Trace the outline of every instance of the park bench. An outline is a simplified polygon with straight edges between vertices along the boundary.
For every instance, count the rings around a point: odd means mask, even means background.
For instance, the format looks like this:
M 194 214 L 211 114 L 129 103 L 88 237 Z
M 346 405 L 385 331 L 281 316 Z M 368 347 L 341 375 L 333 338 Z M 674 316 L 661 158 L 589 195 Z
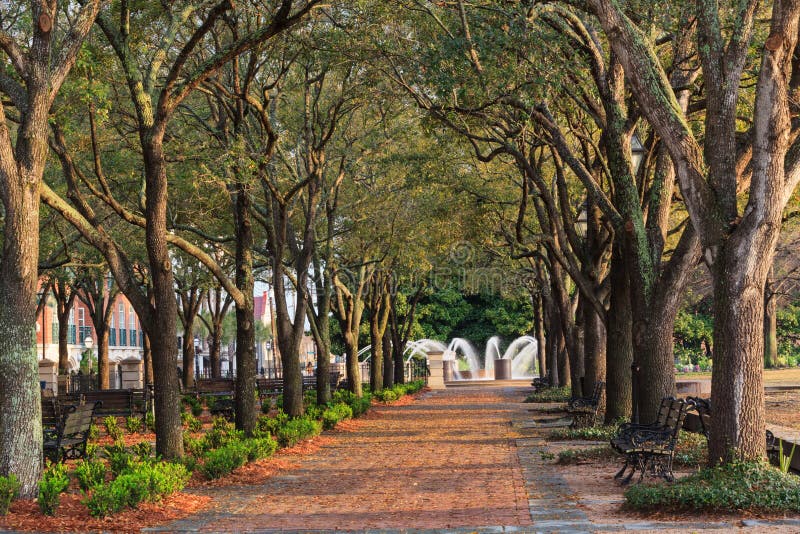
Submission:
M 44 456 L 54 462 L 59 462 L 65 459 L 75 459 L 85 457 L 87 440 L 92 422 L 96 411 L 101 405 L 100 401 L 93 403 L 88 403 L 76 406 L 72 405 L 63 407 L 61 420 L 55 429 L 45 429 L 43 446 Z
M 234 396 L 235 394 L 235 380 L 232 378 L 212 378 L 210 379 L 198 379 L 195 383 L 195 392 L 197 397 L 217 397 L 212 401 L 208 402 L 209 406 L 209 411 L 212 416 L 224 416 L 228 421 L 234 418 L 235 408 Z
M 259 398 L 263 402 L 265 398 L 279 395 L 283 389 L 283 378 L 262 378 L 256 378 L 256 386 Z
M 572 415 L 571 428 L 581 428 L 591 426 L 595 424 L 603 392 L 605 385 L 605 381 L 599 381 L 594 384 L 593 390 L 591 395 L 587 397 L 580 397 L 571 399 L 567 406 L 567 412 Z
M 231 378 L 213 378 L 209 379 L 198 379 L 195 383 L 195 392 L 198 397 L 203 396 L 233 396 L 235 391 L 235 381 Z
M 640 481 L 647 475 L 660 476 L 669 481 L 675 480 L 672 468 L 676 443 L 688 409 L 693 406 L 693 402 L 669 397 L 663 399 L 655 422 L 647 424 L 632 424 L 622 425 L 616 436 L 611 441 L 611 446 L 626 458 L 624 465 L 615 475 L 615 479 L 622 479 L 622 484 L 628 484 L 636 472 L 640 473 Z M 630 473 L 623 479 L 624 472 L 629 469 Z
M 85 392 L 81 395 L 83 402 L 88 404 L 98 402 L 102 403 L 95 413 L 95 416 L 120 416 L 127 417 L 135 415 L 144 415 L 147 411 L 149 400 L 149 395 L 145 389 L 114 389 L 112 390 L 98 390 Z
M 549 375 L 544 375 L 546 376 L 537 377 L 532 380 L 531 385 L 534 389 L 534 392 L 538 392 L 546 388 L 550 388 L 550 379 Z
M 692 421 L 692 430 L 703 434 L 707 439 L 710 435 L 711 431 L 711 403 L 710 399 L 695 397 L 687 397 L 687 401 L 691 402 L 693 411 L 696 413 L 697 425 Z M 767 455 L 771 462 L 777 463 L 779 454 L 779 445 L 773 433 L 768 428 L 765 432 L 766 450 Z M 688 417 L 694 414 L 689 414 Z

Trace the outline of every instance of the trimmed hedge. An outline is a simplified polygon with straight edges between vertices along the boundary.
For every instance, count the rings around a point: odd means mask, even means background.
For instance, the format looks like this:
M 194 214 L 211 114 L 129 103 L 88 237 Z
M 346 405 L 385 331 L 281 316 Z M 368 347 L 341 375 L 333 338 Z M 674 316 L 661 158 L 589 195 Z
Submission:
M 119 512 L 128 507 L 134 508 L 142 501 L 158 501 L 164 496 L 180 490 L 184 487 L 190 476 L 186 468 L 180 464 L 162 462 L 160 463 L 139 463 L 124 472 L 107 485 L 96 486 L 91 496 L 83 501 L 89 510 L 91 516 L 100 517 Z

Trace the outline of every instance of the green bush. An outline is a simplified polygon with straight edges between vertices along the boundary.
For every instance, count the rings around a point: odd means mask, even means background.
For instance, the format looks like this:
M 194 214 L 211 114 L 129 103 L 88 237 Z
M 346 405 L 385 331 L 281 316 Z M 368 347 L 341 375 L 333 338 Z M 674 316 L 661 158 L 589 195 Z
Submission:
M 118 424 L 117 418 L 114 416 L 108 416 L 103 419 L 103 423 L 105 427 L 107 435 L 109 435 L 113 441 L 117 441 L 121 439 L 123 433 Z
M 384 389 L 380 391 L 376 392 L 374 396 L 379 400 L 383 402 L 389 402 L 394 401 L 401 397 L 402 393 L 398 394 L 396 390 L 392 388 L 393 389 Z
M 195 417 L 198 417 L 202 414 L 203 408 L 201 401 L 197 399 L 194 395 L 184 395 L 182 399 L 182 404 L 190 409 L 190 413 Z
M 123 443 L 119 442 L 115 442 L 114 444 L 105 446 L 105 454 L 108 460 L 110 470 L 114 476 L 116 476 L 129 469 L 136 463 L 135 457 L 126 449 Z
M 188 480 L 189 473 L 185 466 L 175 463 L 162 462 L 139 464 L 121 474 L 109 484 L 95 487 L 91 496 L 83 501 L 92 516 L 99 517 L 118 512 L 128 507 L 135 507 L 142 501 L 156 501 L 167 495 L 183 488 Z
M 236 430 L 234 424 L 222 417 L 214 418 L 211 430 L 207 432 L 204 438 L 205 443 L 204 447 L 206 450 L 219 448 L 232 441 L 240 441 L 245 437 L 242 431 Z
M 290 447 L 304 439 L 318 435 L 322 429 L 322 423 L 306 416 L 289 420 L 274 433 L 279 443 L 282 447 Z
M 11 502 L 19 495 L 20 484 L 16 476 L 12 473 L 7 476 L 0 476 L 0 515 L 7 515 Z
M 184 434 L 183 440 L 184 444 L 184 450 L 193 456 L 198 457 L 202 455 L 205 450 L 206 441 L 202 438 L 194 438 L 185 433 Z
M 66 464 L 58 463 L 46 469 L 39 483 L 38 505 L 43 515 L 53 516 L 58 507 L 61 493 L 67 489 L 69 485 L 69 477 Z
M 252 461 L 268 457 L 274 454 L 278 447 L 277 441 L 271 437 L 267 436 L 268 437 L 262 437 L 252 438 L 244 440 L 248 453 L 247 457 L 248 461 Z
M 687 510 L 709 512 L 724 512 L 739 513 L 743 511 L 763 513 L 800 512 L 800 478 L 794 475 L 781 473 L 778 469 L 762 463 L 736 461 L 725 465 L 709 468 L 705 468 L 672 484 L 647 485 L 643 484 L 634 485 L 625 491 L 625 496 L 628 506 L 635 509 L 652 510 Z
M 98 439 L 99 435 L 99 430 L 97 426 L 93 423 L 89 426 L 88 438 L 90 441 L 94 441 Z
M 564 387 L 546 388 L 528 395 L 524 402 L 535 403 L 566 402 L 570 400 L 571 394 L 571 390 L 569 386 Z
M 354 417 L 357 417 L 367 412 L 371 405 L 371 394 L 365 389 L 361 398 L 356 397 L 351 391 L 341 389 L 335 392 L 333 396 L 333 403 L 346 403 L 351 407 Z
M 132 434 L 140 432 L 142 428 L 142 421 L 140 418 L 133 416 L 128 416 L 125 420 L 125 427 L 128 433 Z
M 135 444 L 130 447 L 130 452 L 138 457 L 140 460 L 147 461 L 151 460 L 154 450 L 152 444 L 148 441 L 142 441 Z
M 284 425 L 289 421 L 289 416 L 279 408 L 277 414 L 273 417 L 267 417 L 263 416 L 258 418 L 257 423 L 257 430 L 260 432 L 275 435 L 278 429 Z
M 250 454 L 249 447 L 242 441 L 229 441 L 226 445 L 209 451 L 204 454 L 204 462 L 200 470 L 207 478 L 212 479 L 218 478 L 227 474 L 246 463 Z
M 202 424 L 200 420 L 192 414 L 187 412 L 182 412 L 181 417 L 183 425 L 187 427 L 191 432 L 199 432 L 202 428 Z
M 103 462 L 96 460 L 88 460 L 84 459 L 79 461 L 76 465 L 75 472 L 79 485 L 82 490 L 86 491 L 95 486 L 102 484 L 104 481 L 107 469 Z
M 343 403 L 338 403 L 325 410 L 322 414 L 322 418 L 323 428 L 328 429 L 334 428 L 339 421 L 352 418 L 353 414 L 352 408 L 348 405 Z
M 155 432 L 155 417 L 153 412 L 152 411 L 148 411 L 145 415 L 144 422 L 145 420 L 145 427 L 149 430 L 153 432 Z

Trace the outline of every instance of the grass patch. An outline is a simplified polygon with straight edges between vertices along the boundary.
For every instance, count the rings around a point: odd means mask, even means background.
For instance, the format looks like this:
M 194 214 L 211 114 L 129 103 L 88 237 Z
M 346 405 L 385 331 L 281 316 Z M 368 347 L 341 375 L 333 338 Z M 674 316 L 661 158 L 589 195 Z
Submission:
M 800 512 L 800 477 L 784 473 L 764 463 L 744 462 L 734 462 L 726 465 L 703 469 L 672 484 L 661 484 L 657 485 L 639 484 L 628 488 L 624 493 L 628 507 L 639 510 L 658 510 L 718 512 L 739 512 L 746 511 L 767 513 L 784 512 Z
M 597 441 L 607 441 L 611 439 L 617 434 L 618 428 L 616 425 L 600 426 L 596 426 L 581 428 L 557 428 L 551 431 L 548 438 L 552 440 L 574 440 Z
M 575 465 L 603 459 L 616 459 L 620 456 L 612 450 L 609 446 L 599 446 L 595 447 L 576 449 L 567 449 L 559 452 L 557 463 L 560 465 Z
M 566 386 L 565 387 L 551 388 L 546 388 L 528 395 L 524 402 L 532 403 L 569 402 L 571 395 L 571 391 L 570 387 Z

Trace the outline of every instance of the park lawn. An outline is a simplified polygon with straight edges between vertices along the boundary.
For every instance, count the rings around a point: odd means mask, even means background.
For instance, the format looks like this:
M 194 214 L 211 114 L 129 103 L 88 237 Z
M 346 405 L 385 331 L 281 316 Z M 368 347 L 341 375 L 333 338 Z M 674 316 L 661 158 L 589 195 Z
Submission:
M 772 369 L 764 370 L 764 382 L 766 386 L 774 385 L 793 384 L 800 385 L 800 367 L 792 367 L 794 368 Z M 676 373 L 677 380 L 696 379 L 711 379 L 711 372 L 693 372 L 689 373 Z

